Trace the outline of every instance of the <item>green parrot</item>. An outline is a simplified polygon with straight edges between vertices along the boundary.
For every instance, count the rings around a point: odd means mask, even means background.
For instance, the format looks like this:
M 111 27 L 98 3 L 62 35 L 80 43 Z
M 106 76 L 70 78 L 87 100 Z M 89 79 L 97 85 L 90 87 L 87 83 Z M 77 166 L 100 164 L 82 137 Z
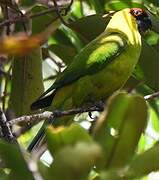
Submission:
M 91 104 L 99 101 L 104 100 L 114 92 L 119 89 L 123 86 L 130 76 L 134 68 L 137 63 L 140 56 L 141 48 L 141 37 L 140 33 L 144 32 L 151 28 L 151 21 L 145 11 L 139 8 L 127 8 L 122 10 L 115 13 L 112 17 L 104 32 L 91 42 L 82 49 L 78 55 L 76 55 L 72 62 L 61 74 L 55 81 L 51 87 L 38 98 L 31 106 L 32 110 L 48 107 L 48 106 L 53 107 L 51 110 L 57 109 L 58 110 L 65 110 L 78 107 L 86 106 L 91 103 Z M 39 137 L 43 135 L 45 127 L 43 125 L 41 133 L 39 130 Z M 32 144 L 28 149 L 30 152 L 33 148 Z

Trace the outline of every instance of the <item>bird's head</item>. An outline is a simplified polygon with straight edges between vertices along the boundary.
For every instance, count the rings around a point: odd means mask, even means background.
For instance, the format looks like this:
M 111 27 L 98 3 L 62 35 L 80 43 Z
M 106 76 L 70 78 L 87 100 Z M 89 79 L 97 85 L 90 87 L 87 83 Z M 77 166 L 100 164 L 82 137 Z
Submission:
M 130 12 L 136 20 L 137 22 L 138 28 L 140 33 L 143 32 L 144 32 L 152 28 L 152 24 L 150 19 L 148 15 L 145 10 L 144 10 L 140 8 L 132 8 L 131 7 Z

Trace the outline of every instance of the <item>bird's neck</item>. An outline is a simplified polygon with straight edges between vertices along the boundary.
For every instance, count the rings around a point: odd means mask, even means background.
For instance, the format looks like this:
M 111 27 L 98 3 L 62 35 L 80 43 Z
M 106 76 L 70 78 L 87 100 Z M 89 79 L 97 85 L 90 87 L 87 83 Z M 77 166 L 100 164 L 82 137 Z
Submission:
M 130 44 L 134 45 L 141 45 L 141 36 L 138 30 L 137 24 L 135 18 L 130 14 L 130 10 L 129 9 L 125 9 L 125 10 L 120 11 L 114 14 L 108 25 L 106 29 L 107 32 L 117 32 L 121 33 L 127 37 L 129 41 Z

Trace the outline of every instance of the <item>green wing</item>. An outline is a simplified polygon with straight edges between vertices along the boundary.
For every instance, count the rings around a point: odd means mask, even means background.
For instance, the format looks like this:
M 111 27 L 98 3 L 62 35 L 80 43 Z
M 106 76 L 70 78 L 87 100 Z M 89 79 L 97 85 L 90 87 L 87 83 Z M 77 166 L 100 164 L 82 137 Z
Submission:
M 94 74 L 98 72 L 104 68 L 109 64 L 115 60 L 117 56 L 118 56 L 126 49 L 127 45 L 127 39 L 121 34 L 117 33 L 113 33 L 109 34 L 106 32 L 104 32 L 94 40 L 82 49 L 80 53 L 76 56 L 72 62 L 61 74 L 56 80 L 52 86 L 45 92 L 43 93 L 35 103 L 33 103 L 33 110 L 34 108 L 34 104 L 37 107 L 38 103 L 42 104 L 49 104 L 52 100 L 57 90 L 61 88 L 66 85 L 70 84 L 84 76 Z M 45 96 L 46 95 L 51 92 L 52 91 L 51 95 Z
M 103 33 L 98 37 L 90 43 L 76 56 L 72 62 L 61 74 L 56 80 L 54 83 L 43 95 L 45 95 L 49 92 L 54 89 L 58 89 L 64 86 L 72 83 L 82 77 L 88 75 L 94 74 L 98 72 L 104 68 L 110 63 L 125 50 L 127 46 L 127 42 L 125 37 L 122 35 L 118 33 L 109 34 Z

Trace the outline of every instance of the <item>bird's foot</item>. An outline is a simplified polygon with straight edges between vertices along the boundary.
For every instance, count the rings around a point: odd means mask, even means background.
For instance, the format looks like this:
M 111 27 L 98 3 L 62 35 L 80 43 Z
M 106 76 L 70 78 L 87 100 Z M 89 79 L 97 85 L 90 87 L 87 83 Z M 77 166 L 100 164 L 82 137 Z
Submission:
M 88 117 L 89 115 L 90 119 L 94 119 L 92 120 L 96 119 L 92 116 L 92 112 L 88 112 Z

